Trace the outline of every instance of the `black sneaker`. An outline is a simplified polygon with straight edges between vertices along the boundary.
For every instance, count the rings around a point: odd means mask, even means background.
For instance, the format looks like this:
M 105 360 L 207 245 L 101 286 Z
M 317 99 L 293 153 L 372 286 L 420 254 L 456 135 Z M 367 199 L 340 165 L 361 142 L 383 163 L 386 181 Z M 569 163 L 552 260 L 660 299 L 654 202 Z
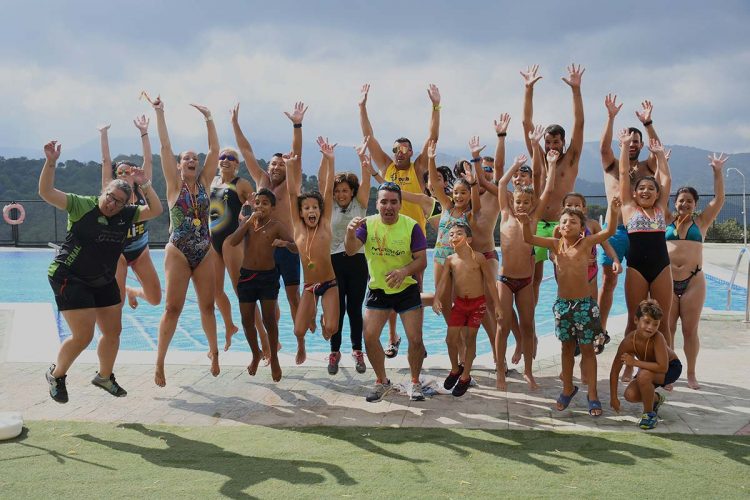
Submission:
M 69 399 L 66 387 L 66 379 L 67 375 L 62 375 L 64 376 L 55 378 L 52 374 L 57 365 L 52 364 L 49 369 L 45 374 L 46 381 L 48 382 L 50 395 L 55 402 L 63 403 L 67 403 Z
M 471 384 L 472 379 L 470 378 L 466 380 L 459 379 L 452 391 L 452 395 L 458 397 L 463 396 L 467 391 Z
M 449 373 L 444 382 L 444 388 L 447 390 L 451 390 L 455 386 L 459 379 L 461 374 L 462 374 L 464 369 L 463 365 L 459 365 L 458 372 L 454 374 L 453 372 Z
M 120 386 L 116 381 L 115 377 L 113 373 L 107 378 L 101 377 L 98 372 L 95 377 L 92 379 L 91 383 L 96 386 L 101 388 L 113 395 L 117 397 L 123 397 L 127 395 L 127 391 Z

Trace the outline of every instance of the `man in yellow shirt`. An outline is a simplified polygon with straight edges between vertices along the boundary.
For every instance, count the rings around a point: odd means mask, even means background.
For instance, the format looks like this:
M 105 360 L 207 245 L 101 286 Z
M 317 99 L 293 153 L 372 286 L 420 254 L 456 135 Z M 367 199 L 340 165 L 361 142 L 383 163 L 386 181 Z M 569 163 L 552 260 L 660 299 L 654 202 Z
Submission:
M 362 94 L 359 102 L 361 127 L 363 136 L 369 138 L 368 145 L 374 165 L 378 168 L 381 176 L 387 181 L 397 184 L 401 190 L 412 193 L 420 194 L 424 192 L 423 176 L 427 169 L 427 146 L 432 141 L 438 142 L 440 114 L 440 94 L 438 88 L 434 85 L 430 84 L 427 90 L 432 106 L 429 136 L 420 152 L 412 163 L 413 151 L 411 141 L 404 137 L 397 138 L 392 148 L 392 156 L 386 153 L 375 138 L 367 112 L 366 106 L 370 85 L 365 83 L 362 87 Z M 417 221 L 423 232 L 426 231 L 426 218 L 421 207 L 417 204 L 404 201 L 401 210 L 401 214 L 406 215 Z

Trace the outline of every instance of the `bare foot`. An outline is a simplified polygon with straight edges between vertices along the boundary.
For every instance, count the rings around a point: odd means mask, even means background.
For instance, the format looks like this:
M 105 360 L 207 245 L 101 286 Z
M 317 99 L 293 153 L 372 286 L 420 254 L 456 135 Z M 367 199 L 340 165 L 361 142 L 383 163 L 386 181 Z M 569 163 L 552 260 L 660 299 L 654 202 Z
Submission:
M 232 343 L 232 336 L 238 332 L 238 328 L 237 327 L 233 325 L 231 329 L 226 332 L 225 338 L 225 342 L 224 351 L 228 351 Z
M 211 361 L 211 365 L 210 372 L 212 376 L 217 377 L 220 372 L 219 359 L 219 355 L 218 351 L 214 352 L 214 353 L 208 351 L 207 356 Z
M 524 373 L 523 377 L 526 381 L 528 385 L 530 390 L 535 391 L 533 390 L 538 390 L 540 386 L 537 383 L 534 378 L 532 374 L 528 373 Z
M 272 378 L 274 382 L 279 382 L 282 377 L 282 370 L 279 363 L 278 355 L 272 356 L 270 361 Z
M 269 366 L 271 359 L 270 353 L 264 350 L 263 349 L 262 354 L 263 366 Z M 277 345 L 277 352 L 281 350 L 282 346 L 280 342 L 278 342 Z
M 672 392 L 674 388 L 673 384 L 668 384 L 664 386 L 664 389 L 670 392 Z
M 518 346 L 517 344 L 511 359 L 511 363 L 515 365 L 519 363 L 522 357 L 522 346 L 519 344 Z
M 251 363 L 247 366 L 247 370 L 250 376 L 255 376 L 261 359 L 261 357 L 260 353 L 254 353 L 253 351 L 252 356 Z
M 695 375 L 688 375 L 688 385 L 691 389 L 698 390 L 701 388 L 699 384 Z
M 298 346 L 298 348 L 297 353 L 295 358 L 295 362 L 298 366 L 299 365 L 303 364 L 306 360 L 306 353 L 304 344 L 302 344 Z M 273 359 L 272 357 L 272 361 L 273 363 Z
M 506 391 L 507 389 L 507 385 L 504 373 L 501 373 L 499 370 L 498 373 L 496 381 L 496 388 L 502 391 Z
M 138 305 L 137 297 L 135 293 L 132 289 L 127 289 L 126 294 L 127 294 L 128 302 L 129 306 L 133 309 L 137 309 Z
M 166 386 L 166 382 L 163 365 L 161 366 L 157 365 L 155 369 L 154 380 L 156 385 L 160 387 L 164 387 Z

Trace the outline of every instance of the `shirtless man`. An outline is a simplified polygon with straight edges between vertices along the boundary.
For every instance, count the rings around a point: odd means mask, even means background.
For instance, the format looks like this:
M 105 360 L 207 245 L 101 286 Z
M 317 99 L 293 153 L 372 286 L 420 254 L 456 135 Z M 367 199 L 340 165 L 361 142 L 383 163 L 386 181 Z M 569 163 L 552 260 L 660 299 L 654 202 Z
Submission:
M 618 159 L 613 152 L 612 145 L 614 120 L 623 105 L 616 103 L 617 96 L 609 93 L 604 100 L 608 115 L 608 119 L 605 125 L 600 144 L 601 162 L 603 166 L 605 190 L 608 201 L 620 194 L 619 179 L 619 164 Z M 603 282 L 598 294 L 598 301 L 601 311 L 602 326 L 606 333 L 608 316 L 612 305 L 614 290 L 618 281 L 618 273 L 613 270 L 613 260 L 604 254 L 599 257 L 603 273 Z M 638 178 L 656 175 L 656 156 L 651 152 L 644 161 L 639 160 L 640 153 L 645 143 L 642 139 L 642 132 L 636 128 L 632 127 L 628 131 L 638 134 L 638 141 L 630 146 L 629 155 L 631 178 L 631 184 Z M 618 218 L 618 226 L 614 236 L 610 237 L 609 242 L 615 250 L 621 263 L 627 253 L 629 242 L 626 228 Z M 634 112 L 645 128 L 649 138 L 659 140 L 652 123 L 651 115 L 653 107 L 651 102 L 647 100 L 642 103 L 642 111 Z M 628 331 L 632 331 L 635 327 L 629 319 Z
M 262 170 L 256 158 L 250 143 L 241 130 L 238 119 L 239 105 L 232 110 L 232 123 L 237 143 L 245 162 L 246 166 L 256 185 L 256 189 L 267 188 L 273 192 L 277 200 L 282 200 L 276 206 L 274 215 L 286 228 L 292 228 L 290 205 L 284 201 L 289 199 L 286 180 L 286 166 L 283 156 L 279 153 L 274 154 L 268 167 L 268 172 Z M 293 320 L 296 316 L 300 298 L 299 288 L 300 278 L 300 259 L 298 254 L 293 253 L 286 248 L 281 247 L 276 249 L 274 257 L 284 283 L 286 295 L 291 310 Z M 292 156 L 296 156 L 301 162 L 302 146 L 302 123 L 307 107 L 301 102 L 297 102 L 292 113 L 284 112 L 293 124 Z
M 573 98 L 574 124 L 571 142 L 565 151 L 565 130 L 559 125 L 550 125 L 545 130 L 545 154 L 554 149 L 558 151 L 557 176 L 554 189 L 546 203 L 536 227 L 536 234 L 541 237 L 552 237 L 555 228 L 559 223 L 559 218 L 562 207 L 561 201 L 564 195 L 574 190 L 583 143 L 584 115 L 581 91 L 581 79 L 585 69 L 573 64 L 567 68 L 569 74 L 567 78 L 562 77 L 563 81 L 571 87 Z M 523 128 L 525 140 L 530 157 L 534 155 L 533 145 L 528 135 L 534 131 L 533 116 L 533 94 L 534 84 L 543 77 L 538 75 L 538 65 L 532 65 L 526 72 L 520 71 L 525 83 Z M 539 289 L 543 276 L 543 266 L 548 257 L 548 248 L 535 247 L 534 294 L 538 301 Z
M 295 243 L 301 254 L 304 279 L 304 288 L 297 317 L 295 317 L 294 332 L 298 345 L 295 363 L 300 366 L 306 360 L 305 333 L 315 321 L 318 299 L 322 302 L 323 315 L 322 320 L 322 333 L 325 340 L 329 340 L 338 330 L 339 307 L 338 286 L 330 255 L 330 251 L 332 236 L 331 221 L 333 210 L 334 160 L 334 146 L 329 145 L 326 139 L 319 137 L 317 141 L 322 154 L 319 176 L 323 192 L 300 192 L 302 175 L 301 164 L 296 157 L 286 158 L 290 210 L 294 213 L 293 224 Z
M 277 382 L 281 380 L 282 372 L 277 355 L 278 339 L 278 326 L 275 314 L 279 287 L 279 273 L 275 265 L 274 256 L 275 248 L 284 247 L 296 251 L 289 228 L 285 226 L 274 217 L 277 207 L 276 198 L 268 188 L 261 188 L 255 195 L 252 215 L 244 220 L 228 239 L 229 245 L 236 246 L 244 241 L 244 256 L 238 279 L 237 291 L 244 332 L 252 353 L 252 359 L 247 368 L 249 375 L 255 376 L 262 354 L 259 346 L 255 319 L 256 311 L 256 302 L 260 301 L 260 310 L 263 324 L 268 334 L 270 363 L 273 380 Z M 248 200 L 245 205 L 250 205 Z

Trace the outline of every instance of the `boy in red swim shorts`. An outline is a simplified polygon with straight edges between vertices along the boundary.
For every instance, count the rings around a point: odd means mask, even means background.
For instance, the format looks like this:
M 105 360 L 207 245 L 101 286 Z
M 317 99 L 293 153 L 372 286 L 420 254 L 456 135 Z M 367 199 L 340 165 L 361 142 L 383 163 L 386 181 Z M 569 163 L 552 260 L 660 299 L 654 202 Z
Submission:
M 455 297 L 451 313 L 448 320 L 448 328 L 446 341 L 452 370 L 443 384 L 446 389 L 452 389 L 453 396 L 461 396 L 466 393 L 471 381 L 470 371 L 476 352 L 476 336 L 487 308 L 488 299 L 484 294 L 485 290 L 490 290 L 489 302 L 494 309 L 497 320 L 502 318 L 497 288 L 494 284 L 494 274 L 487 260 L 482 253 L 475 251 L 471 248 L 471 228 L 463 223 L 456 223 L 449 229 L 449 242 L 453 246 L 455 253 L 447 257 L 444 265 L 445 270 L 440 281 L 437 285 L 433 309 L 438 314 L 442 314 L 442 305 L 438 297 L 449 296 L 448 293 Z M 465 351 L 462 357 L 465 362 L 464 366 L 458 363 L 462 329 L 465 333 Z

